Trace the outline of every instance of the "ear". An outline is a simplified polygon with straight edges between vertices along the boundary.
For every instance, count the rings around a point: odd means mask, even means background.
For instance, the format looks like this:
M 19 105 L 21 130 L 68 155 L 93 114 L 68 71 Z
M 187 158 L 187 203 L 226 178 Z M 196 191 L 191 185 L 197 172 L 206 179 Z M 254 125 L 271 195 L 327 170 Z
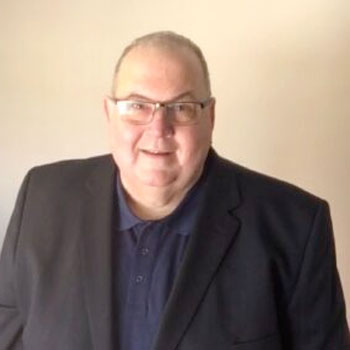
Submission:
M 103 102 L 104 112 L 106 118 L 108 122 L 110 121 L 110 117 L 111 113 L 110 109 L 111 105 L 110 107 L 110 101 L 107 96 L 104 96 Z
M 209 108 L 209 115 L 211 122 L 212 129 L 214 128 L 215 120 L 215 107 L 216 101 L 214 97 L 212 97 Z

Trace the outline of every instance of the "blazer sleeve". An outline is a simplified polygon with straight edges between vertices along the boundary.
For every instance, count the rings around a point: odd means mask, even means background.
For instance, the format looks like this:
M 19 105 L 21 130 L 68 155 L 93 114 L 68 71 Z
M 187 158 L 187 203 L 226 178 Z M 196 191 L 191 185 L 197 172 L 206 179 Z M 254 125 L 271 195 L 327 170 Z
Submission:
M 344 298 L 336 265 L 335 247 L 332 226 L 328 204 L 322 200 L 315 215 L 304 252 L 303 259 L 293 293 L 288 306 L 289 330 L 292 334 L 287 337 L 291 342 L 286 348 L 294 350 L 350 350 L 350 344 L 349 331 L 346 319 Z
M 0 350 L 17 350 L 22 349 L 21 341 L 21 337 L 24 324 L 18 302 L 18 291 L 16 287 L 16 280 L 18 271 L 16 269 L 16 252 L 18 244 L 21 227 L 21 222 L 26 200 L 26 195 L 30 176 L 28 173 L 23 182 L 18 195 L 13 213 L 11 217 L 3 245 L 0 260 Z

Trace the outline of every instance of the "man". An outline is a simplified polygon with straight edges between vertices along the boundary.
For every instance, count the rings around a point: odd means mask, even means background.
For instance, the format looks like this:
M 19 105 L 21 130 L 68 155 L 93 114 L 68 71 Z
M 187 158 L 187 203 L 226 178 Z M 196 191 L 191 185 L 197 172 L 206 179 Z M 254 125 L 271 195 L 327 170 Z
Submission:
M 30 171 L 23 183 L 8 230 L 0 261 L 0 349 L 51 350 L 151 350 L 331 350 L 350 349 L 350 343 L 343 296 L 336 266 L 334 245 L 327 203 L 293 186 L 243 168 L 219 157 L 211 147 L 215 101 L 211 96 L 208 69 L 200 49 L 188 39 L 173 33 L 159 32 L 140 38 L 126 48 L 117 65 L 111 95 L 104 100 L 113 158 L 109 155 L 85 160 L 67 161 L 36 168 Z

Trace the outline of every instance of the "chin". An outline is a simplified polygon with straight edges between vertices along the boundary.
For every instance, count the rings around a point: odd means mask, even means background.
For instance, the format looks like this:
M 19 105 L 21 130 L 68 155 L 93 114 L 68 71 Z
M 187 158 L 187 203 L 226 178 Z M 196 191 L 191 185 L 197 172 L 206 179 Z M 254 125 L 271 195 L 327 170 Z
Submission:
M 153 187 L 165 187 L 170 185 L 176 182 L 177 178 L 178 177 L 173 174 L 169 174 L 168 172 L 158 171 L 155 173 L 147 174 L 142 174 L 139 178 L 140 181 L 145 185 Z

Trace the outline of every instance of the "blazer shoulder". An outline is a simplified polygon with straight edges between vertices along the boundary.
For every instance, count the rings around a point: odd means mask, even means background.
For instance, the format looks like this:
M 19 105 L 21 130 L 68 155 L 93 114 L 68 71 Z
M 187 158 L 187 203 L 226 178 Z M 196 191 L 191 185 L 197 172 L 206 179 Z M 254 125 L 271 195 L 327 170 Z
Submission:
M 61 171 L 65 171 L 69 172 L 74 171 L 81 169 L 88 169 L 110 164 L 113 160 L 111 154 L 105 154 L 103 155 L 95 156 L 87 158 L 62 160 L 33 167 L 30 171 L 32 172 L 41 173 Z
M 101 155 L 83 159 L 77 159 L 63 160 L 51 163 L 33 167 L 28 173 L 28 177 L 30 182 L 31 187 L 40 188 L 47 190 L 53 187 L 56 189 L 62 187 L 66 188 L 70 186 L 76 186 L 77 184 L 85 182 L 91 176 L 96 173 L 101 175 L 112 172 L 115 168 L 115 164 L 111 155 L 109 154 Z
M 288 205 L 297 206 L 308 208 L 312 207 L 313 208 L 318 207 L 321 203 L 326 204 L 326 201 L 318 196 L 292 183 L 256 171 L 223 158 L 219 158 L 220 167 L 229 175 L 231 179 L 235 179 L 240 193 L 241 199 L 246 200 L 252 200 L 257 204 L 265 204 L 269 203 L 284 206 Z

